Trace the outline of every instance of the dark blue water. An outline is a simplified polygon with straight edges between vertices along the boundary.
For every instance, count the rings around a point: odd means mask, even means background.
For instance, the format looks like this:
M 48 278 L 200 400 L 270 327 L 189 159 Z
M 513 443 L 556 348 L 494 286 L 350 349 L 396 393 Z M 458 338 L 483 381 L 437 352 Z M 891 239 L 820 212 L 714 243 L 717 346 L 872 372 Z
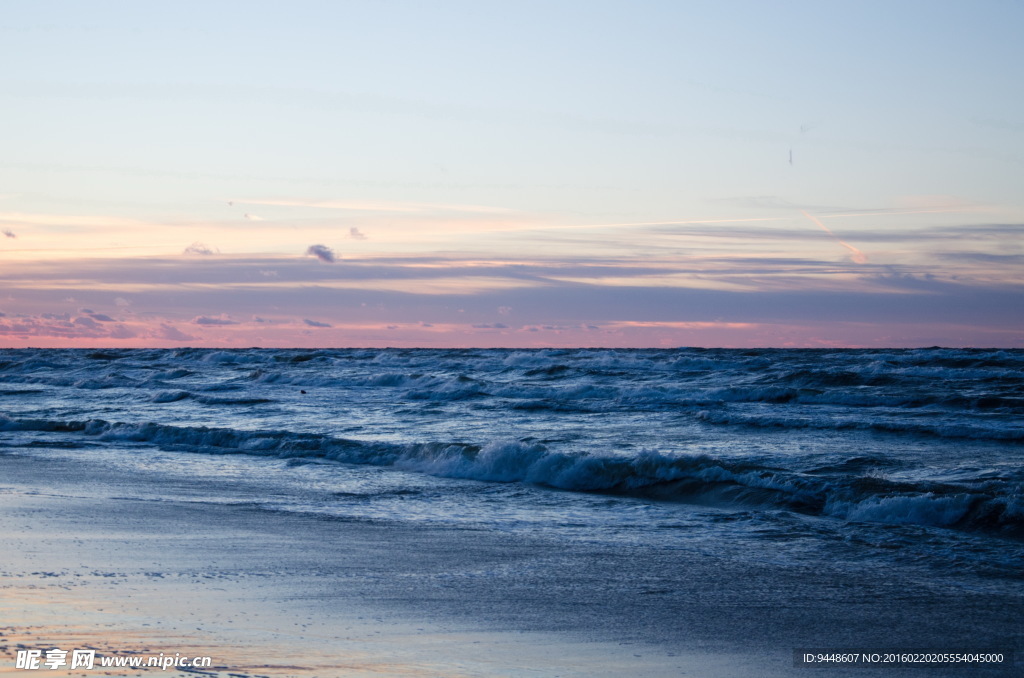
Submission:
M 633 543 L 784 562 L 827 561 L 852 567 L 896 567 L 964 587 L 1020 590 L 1024 570 L 1024 352 L 944 349 L 892 350 L 153 350 L 25 350 L 0 350 L 0 452 L 25 455 L 72 456 L 125 476 L 144 473 L 167 479 L 166 500 L 189 501 L 188 478 L 221 479 L 224 502 L 256 503 L 273 510 L 313 512 L 369 520 L 423 521 L 552 534 L 565 540 Z

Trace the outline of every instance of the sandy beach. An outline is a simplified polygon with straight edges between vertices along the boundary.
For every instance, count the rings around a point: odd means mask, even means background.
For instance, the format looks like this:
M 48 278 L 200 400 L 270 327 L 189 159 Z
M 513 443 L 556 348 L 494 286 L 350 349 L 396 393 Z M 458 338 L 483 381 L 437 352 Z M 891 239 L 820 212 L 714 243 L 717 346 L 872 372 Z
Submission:
M 204 503 L 193 495 L 190 502 L 133 499 L 120 496 L 118 484 L 76 462 L 4 457 L 6 481 L 2 491 L 3 541 L 7 548 L 3 573 L 3 654 L 10 659 L 0 671 L 13 672 L 16 648 L 94 648 L 106 655 L 184 655 L 213 657 L 212 675 L 287 676 L 351 676 L 627 675 L 642 665 L 652 675 L 681 675 L 681 653 L 648 645 L 639 626 L 614 643 L 603 637 L 608 620 L 587 611 L 608 606 L 598 590 L 592 598 L 581 591 L 564 611 L 550 600 L 592 583 L 604 572 L 555 575 L 565 564 L 555 544 L 530 543 L 471 530 L 425 529 L 268 512 L 250 507 Z M 104 670 L 104 675 L 142 675 L 137 673 Z M 132 478 L 134 493 L 146 478 Z
M 675 551 L 561 544 L 478 529 L 436 528 L 391 522 L 351 521 L 203 501 L 205 480 L 197 479 L 186 490 L 155 474 L 121 479 L 70 459 L 42 459 L 6 454 L 0 495 L 4 552 L 1 615 L 3 674 L 32 675 L 14 668 L 17 649 L 90 648 L 105 656 L 210 656 L 212 667 L 177 672 L 181 675 L 254 676 L 804 676 L 809 669 L 793 667 L 792 650 L 803 647 L 928 648 L 1007 647 L 1020 640 L 1022 602 L 977 591 L 952 591 L 940 604 L 929 583 L 883 579 L 866 570 L 860 578 L 837 578 L 825 568 L 794 568 L 773 564 L 769 556 L 756 566 Z M 176 675 L 174 670 L 97 668 L 90 672 L 41 669 L 48 675 Z M 898 675 L 892 671 L 858 668 L 855 675 Z M 1011 675 L 975 670 L 969 675 Z

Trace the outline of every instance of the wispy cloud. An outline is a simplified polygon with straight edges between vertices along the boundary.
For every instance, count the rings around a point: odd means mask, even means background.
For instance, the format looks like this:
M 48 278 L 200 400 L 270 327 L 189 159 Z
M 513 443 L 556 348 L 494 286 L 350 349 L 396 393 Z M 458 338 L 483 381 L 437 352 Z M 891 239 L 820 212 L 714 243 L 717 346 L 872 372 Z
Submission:
M 237 203 L 283 207 L 294 207 L 369 212 L 415 213 L 432 212 L 461 212 L 506 214 L 514 211 L 507 208 L 481 205 L 433 203 L 395 202 L 383 202 L 352 200 L 313 200 L 291 199 L 248 199 L 246 200 L 236 200 Z
M 234 325 L 238 324 L 237 322 L 225 317 L 197 316 L 191 320 L 192 323 L 198 325 L 210 325 L 217 326 Z
M 493 241 L 486 249 L 411 255 L 368 250 L 345 258 L 343 266 L 315 265 L 293 253 L 300 251 L 327 264 L 340 259 L 329 246 L 299 244 L 281 254 L 200 256 L 213 249 L 196 239 L 192 257 L 181 257 L 180 243 L 162 257 L 9 260 L 0 271 L 5 292 L 2 345 L 48 345 L 117 342 L 133 334 L 138 345 L 291 345 L 303 341 L 324 345 L 595 345 L 801 344 L 796 328 L 825 327 L 818 335 L 835 341 L 838 326 L 931 328 L 897 336 L 931 345 L 967 341 L 997 345 L 1024 341 L 1022 322 L 1005 311 L 1024 303 L 1024 279 L 1016 246 L 1024 229 L 1020 224 L 956 224 L 950 217 L 929 230 L 892 228 L 893 219 L 879 221 L 855 237 L 875 242 L 870 262 L 858 263 L 838 254 L 835 234 L 797 211 L 777 224 L 692 224 L 609 231 L 597 239 L 584 230 L 557 247 L 531 233 L 530 247 L 495 253 Z M 869 343 L 869 329 L 860 329 L 857 342 Z M 340 236 L 337 222 L 328 238 Z
M 136 329 L 122 323 L 100 323 L 97 318 L 86 316 L 74 316 L 70 314 L 41 313 L 37 314 L 18 314 L 14 316 L 0 314 L 0 345 L 13 346 L 26 344 L 48 346 L 85 341 L 102 343 L 117 340 L 135 339 L 138 335 Z
M 121 217 L 92 215 L 73 215 L 17 212 L 5 212 L 0 214 L 0 222 L 5 223 L 44 226 L 54 226 L 66 228 L 111 229 L 145 226 L 147 222 L 141 220 Z
M 176 342 L 193 341 L 197 337 L 182 332 L 172 325 L 162 323 L 155 329 L 151 333 L 151 337 L 157 339 L 169 340 Z
M 349 238 L 357 240 L 366 240 L 367 236 L 360 231 L 357 227 L 351 227 L 349 230 Z
M 219 252 L 209 247 L 203 243 L 196 241 L 184 249 L 184 254 L 189 255 L 212 255 Z

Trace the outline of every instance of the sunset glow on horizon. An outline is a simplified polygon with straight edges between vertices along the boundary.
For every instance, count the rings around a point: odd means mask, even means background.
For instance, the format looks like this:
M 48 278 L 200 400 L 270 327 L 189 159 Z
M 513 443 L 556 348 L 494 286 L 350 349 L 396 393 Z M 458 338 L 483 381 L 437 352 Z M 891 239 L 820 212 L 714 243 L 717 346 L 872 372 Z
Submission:
M 19 67 L 0 82 L 8 132 L 0 173 L 0 347 L 649 347 L 1024 346 L 1024 94 L 1016 81 L 1024 47 L 1015 36 L 1024 8 L 1014 4 L 907 3 L 825 7 L 815 3 L 640 3 L 301 2 L 279 5 L 225 1 L 210 3 L 13 3 L 5 14 L 0 52 Z M 841 34 L 820 29 L 838 22 L 847 27 Z

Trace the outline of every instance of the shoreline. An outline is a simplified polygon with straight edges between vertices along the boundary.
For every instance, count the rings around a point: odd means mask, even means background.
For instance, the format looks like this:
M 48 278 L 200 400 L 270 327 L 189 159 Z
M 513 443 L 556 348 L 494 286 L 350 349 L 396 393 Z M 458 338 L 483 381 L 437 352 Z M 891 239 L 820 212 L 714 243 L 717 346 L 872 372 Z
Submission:
M 6 547 L 0 590 L 0 675 L 33 675 L 13 668 L 17 645 L 38 649 L 94 646 L 104 653 L 185 654 L 213 657 L 212 673 L 158 671 L 161 675 L 277 676 L 773 676 L 806 675 L 791 664 L 794 648 L 933 648 L 1006 647 L 1020 642 L 1024 595 L 1013 599 L 977 591 L 935 592 L 936 584 L 867 571 L 839 578 L 827 569 L 774 564 L 769 556 L 747 562 L 706 557 L 694 552 L 553 541 L 469 527 L 358 520 L 266 510 L 255 505 L 217 503 L 217 483 L 197 479 L 187 500 L 173 499 L 177 488 L 154 472 L 121 479 L 72 459 L 0 454 L 0 534 Z M 848 669 L 855 676 L 894 675 L 892 670 Z M 87 672 L 46 671 L 46 675 L 97 675 L 99 669 Z M 152 671 L 112 673 L 104 675 L 153 675 Z M 1010 675 L 973 669 L 969 675 Z M 932 670 L 929 675 L 965 675 Z M 124 496 L 127 483 L 136 497 Z

